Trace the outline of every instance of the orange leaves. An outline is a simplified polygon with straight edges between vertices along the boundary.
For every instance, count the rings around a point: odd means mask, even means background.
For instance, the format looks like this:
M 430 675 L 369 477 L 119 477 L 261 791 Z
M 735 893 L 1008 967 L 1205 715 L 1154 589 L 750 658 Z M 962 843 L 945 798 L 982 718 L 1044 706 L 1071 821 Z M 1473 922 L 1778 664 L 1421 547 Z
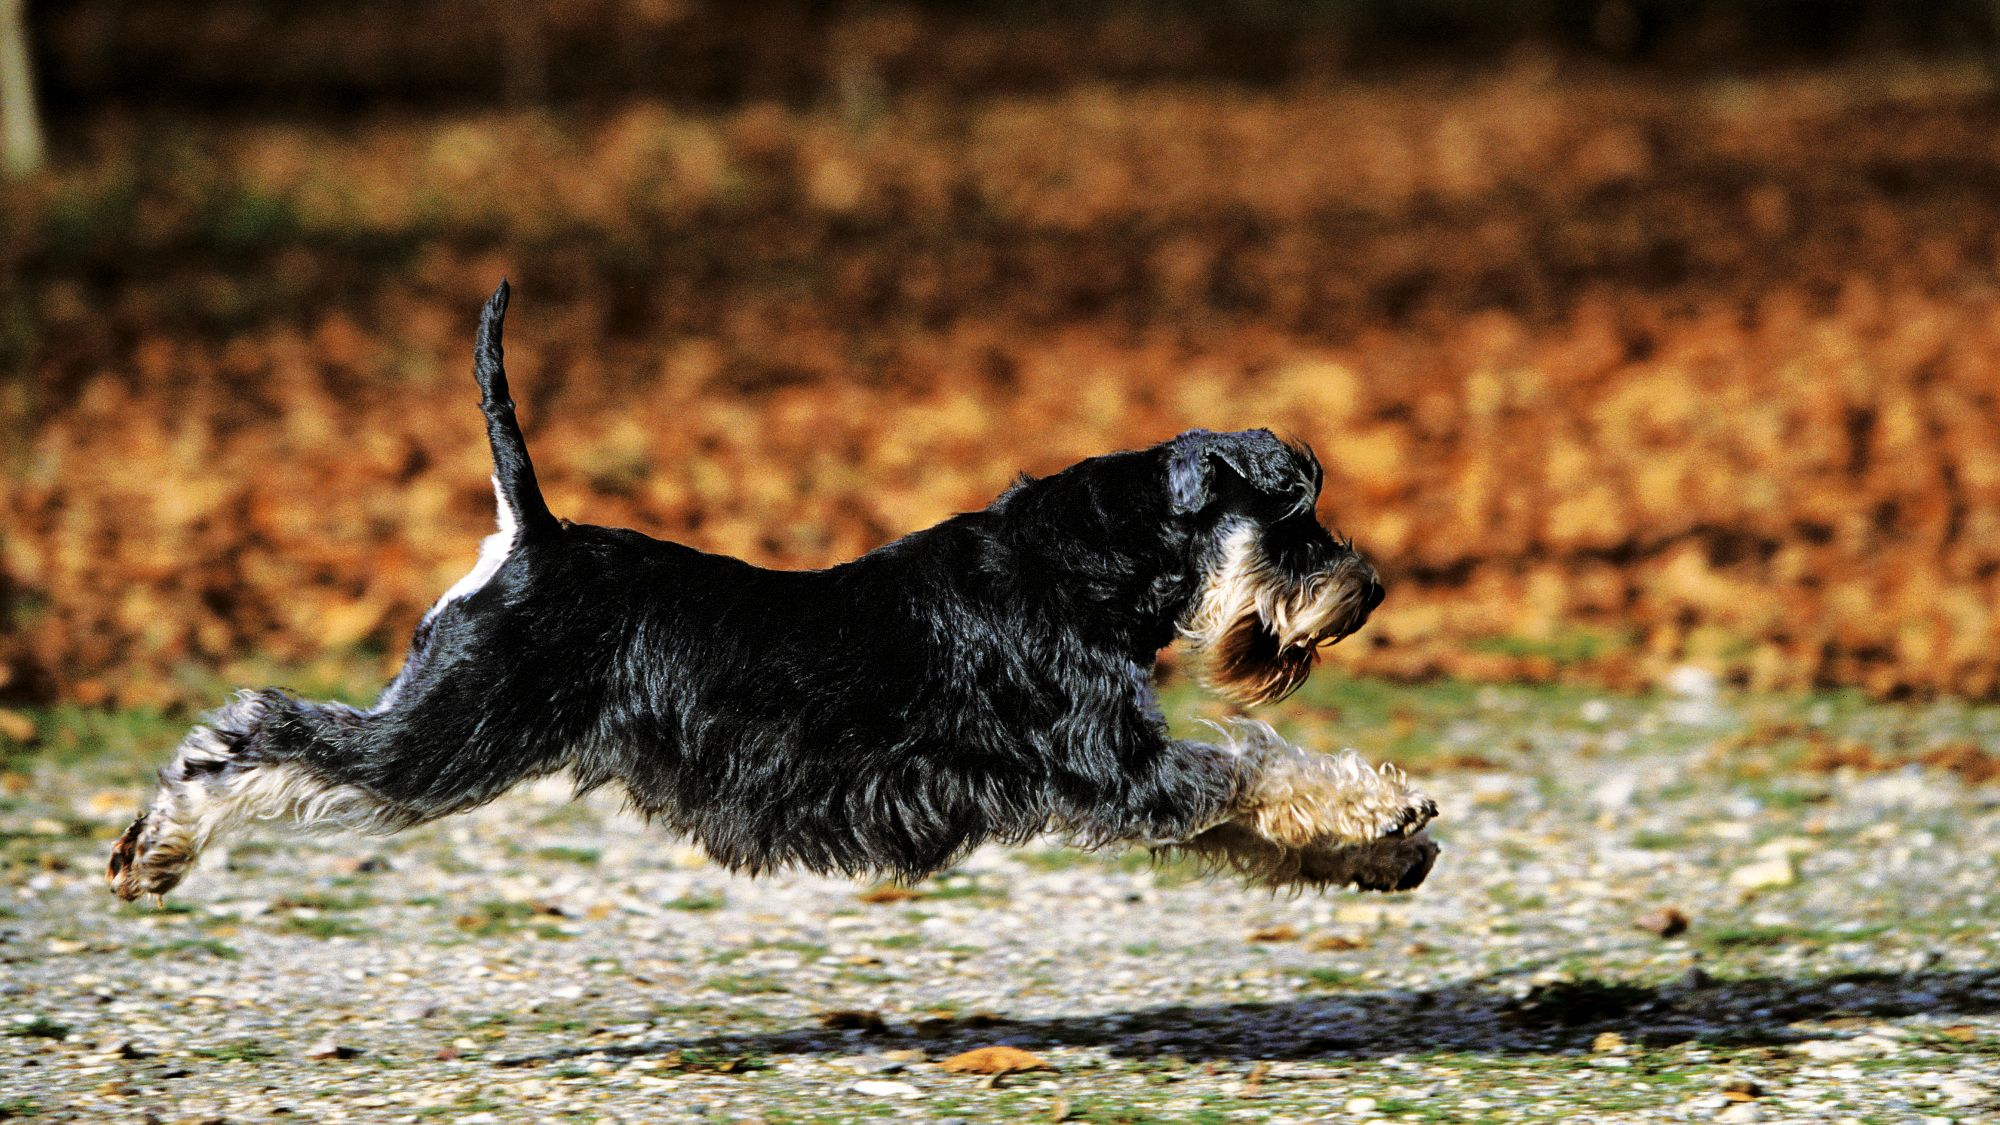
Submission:
M 1690 659 L 1771 689 L 1849 683 L 1882 693 L 2000 690 L 2000 299 L 1963 279 L 1988 276 L 2000 207 L 1975 197 L 1882 192 L 1884 169 L 1987 150 L 1957 106 L 1903 93 L 1891 126 L 1818 87 L 1757 78 L 1722 100 L 1605 78 L 1549 84 L 1523 71 L 1460 84 L 1308 84 L 1246 96 L 1213 86 L 1095 87 L 1026 96 L 886 98 L 878 105 L 611 106 L 584 121 L 529 113 L 283 125 L 189 125 L 171 166 L 114 136 L 19 209 L 35 330 L 28 391 L 0 398 L 0 421 L 20 436 L 0 504 L 0 678 L 12 696 L 128 702 L 190 693 L 186 668 L 393 661 L 423 609 L 471 563 L 493 520 L 484 438 L 467 369 L 472 313 L 503 271 L 519 285 L 509 354 L 531 448 L 557 511 L 792 568 L 830 564 L 991 498 L 1014 477 L 1201 427 L 1268 425 L 1313 443 L 1329 471 L 1321 511 L 1384 568 L 1391 595 L 1362 638 L 1331 652 L 1341 666 L 1388 674 L 1579 678 L 1637 687 Z M 58 239 L 79 214 L 107 227 Z
M 1027 1051 L 1004 1045 L 998 1045 L 973 1049 L 940 1061 L 938 1066 L 947 1072 L 965 1074 L 990 1075 L 994 1076 L 1031 1071 L 1053 1069 L 1045 1060 Z

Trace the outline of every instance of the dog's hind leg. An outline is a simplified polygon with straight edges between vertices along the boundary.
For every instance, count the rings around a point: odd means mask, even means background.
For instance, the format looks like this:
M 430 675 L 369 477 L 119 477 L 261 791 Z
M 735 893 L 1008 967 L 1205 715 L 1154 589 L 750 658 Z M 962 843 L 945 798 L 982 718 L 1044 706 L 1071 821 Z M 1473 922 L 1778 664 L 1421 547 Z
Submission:
M 312 758 L 339 755 L 343 744 L 356 743 L 373 716 L 341 705 L 306 703 L 276 689 L 243 693 L 185 736 L 173 760 L 160 771 L 156 796 L 114 846 L 106 874 L 112 890 L 123 899 L 163 895 L 181 881 L 203 851 L 215 839 L 253 818 L 287 818 L 309 828 L 390 832 L 420 819 L 359 785 L 337 780 L 311 764 Z

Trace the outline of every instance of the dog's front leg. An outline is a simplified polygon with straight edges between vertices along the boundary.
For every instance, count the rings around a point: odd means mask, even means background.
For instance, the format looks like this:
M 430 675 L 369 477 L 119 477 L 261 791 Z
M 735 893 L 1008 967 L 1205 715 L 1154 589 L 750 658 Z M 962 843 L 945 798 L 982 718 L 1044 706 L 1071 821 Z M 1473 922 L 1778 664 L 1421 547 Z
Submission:
M 1240 719 L 1223 730 L 1222 744 L 1181 744 L 1234 775 L 1235 797 L 1206 829 L 1172 846 L 1225 866 L 1252 880 L 1274 886 L 1315 887 L 1353 885 L 1365 890 L 1409 890 L 1423 881 L 1437 853 L 1437 845 L 1422 832 L 1437 810 L 1433 800 L 1411 787 L 1402 771 L 1393 765 L 1372 766 L 1351 750 L 1332 756 L 1310 752 L 1288 743 L 1263 723 Z

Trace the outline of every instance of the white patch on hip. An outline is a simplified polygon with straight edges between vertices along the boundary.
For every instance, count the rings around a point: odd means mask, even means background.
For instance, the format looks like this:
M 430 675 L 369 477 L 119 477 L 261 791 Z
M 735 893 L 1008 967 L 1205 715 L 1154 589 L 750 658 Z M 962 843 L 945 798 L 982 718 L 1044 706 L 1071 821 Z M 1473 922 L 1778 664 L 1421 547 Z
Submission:
M 450 603 L 469 596 L 484 586 L 499 570 L 515 545 L 517 533 L 517 516 L 501 491 L 496 474 L 492 479 L 496 500 L 497 530 L 482 541 L 477 562 L 467 574 L 445 592 L 423 617 L 427 623 Z

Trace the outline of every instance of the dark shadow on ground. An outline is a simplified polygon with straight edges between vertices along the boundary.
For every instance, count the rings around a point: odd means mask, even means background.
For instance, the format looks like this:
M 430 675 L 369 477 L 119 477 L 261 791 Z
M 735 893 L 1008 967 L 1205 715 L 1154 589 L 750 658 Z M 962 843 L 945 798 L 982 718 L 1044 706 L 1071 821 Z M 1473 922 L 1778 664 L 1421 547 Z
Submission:
M 1505 978 L 1486 978 L 1424 991 L 1339 991 L 1285 1002 L 1163 1007 L 1125 1012 L 1015 1020 L 983 1018 L 887 1025 L 880 1031 L 842 1031 L 813 1026 L 774 1032 L 693 1037 L 526 1055 L 505 1062 L 526 1067 L 588 1055 L 637 1056 L 699 1051 L 713 1057 L 841 1055 L 917 1046 L 936 1056 L 1000 1042 L 1027 1049 L 1095 1045 L 1123 1057 L 1177 1057 L 1188 1061 L 1359 1058 L 1434 1051 L 1544 1054 L 1589 1047 L 1597 1032 L 1615 1028 L 1628 1039 L 1654 1046 L 1690 1041 L 1739 1046 L 1773 1045 L 1844 1035 L 1842 1023 L 1921 1015 L 1944 1018 L 2000 1012 L 2000 968 L 1967 971 L 1845 974 L 1815 977 L 1685 978 L 1662 986 L 1590 979 L 1523 990 Z

